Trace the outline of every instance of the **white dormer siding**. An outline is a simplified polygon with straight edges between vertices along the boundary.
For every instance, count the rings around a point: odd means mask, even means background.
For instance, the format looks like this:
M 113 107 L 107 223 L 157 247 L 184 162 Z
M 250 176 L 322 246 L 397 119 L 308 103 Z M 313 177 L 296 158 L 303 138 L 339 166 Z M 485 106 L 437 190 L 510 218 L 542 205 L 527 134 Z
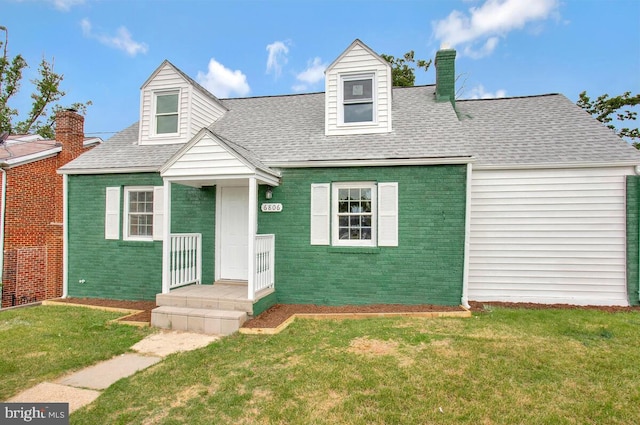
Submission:
M 325 135 L 336 135 L 365 134 L 392 132 L 391 94 L 392 88 L 391 68 L 387 62 L 360 41 L 356 39 L 343 54 L 327 68 L 325 80 Z M 371 83 L 371 92 L 368 91 Z
M 203 128 L 210 125 L 224 114 L 226 109 L 215 97 L 176 68 L 169 61 L 164 61 L 145 83 L 141 88 L 140 103 L 140 122 L 139 145 L 186 143 Z M 158 109 L 158 97 L 167 95 L 177 95 L 177 121 L 176 132 L 169 132 L 171 127 L 172 113 L 169 105 L 169 113 L 166 106 L 162 112 L 165 121 L 164 130 L 158 131 L 157 123 Z M 165 98 L 165 105 L 170 104 L 171 98 Z

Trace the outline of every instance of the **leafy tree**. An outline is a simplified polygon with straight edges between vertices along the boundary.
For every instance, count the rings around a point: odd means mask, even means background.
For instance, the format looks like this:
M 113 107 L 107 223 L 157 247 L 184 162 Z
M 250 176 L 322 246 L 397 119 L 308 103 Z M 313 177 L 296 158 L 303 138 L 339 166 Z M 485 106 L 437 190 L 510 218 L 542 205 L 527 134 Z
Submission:
M 0 46 L 3 50 L 3 54 L 0 58 L 0 133 L 7 132 L 11 134 L 21 134 L 36 133 L 51 140 L 55 135 L 54 125 L 55 113 L 64 107 L 53 104 L 67 94 L 59 88 L 64 76 L 56 73 L 53 64 L 43 58 L 38 68 L 38 78 L 30 81 L 34 86 L 34 91 L 31 95 L 32 103 L 31 109 L 23 120 L 16 121 L 19 114 L 18 110 L 10 107 L 8 102 L 20 91 L 23 71 L 28 65 L 25 59 L 19 54 L 10 59 L 7 52 L 8 36 L 8 31 L 6 27 L 0 25 L 0 31 L 6 33 L 4 42 L 0 41 Z M 91 101 L 84 103 L 74 103 L 70 107 L 86 115 L 86 107 L 91 105 Z
M 576 104 L 585 110 L 599 121 L 605 124 L 611 129 L 615 131 L 617 135 L 627 140 L 632 142 L 633 146 L 640 150 L 640 132 L 638 128 L 631 128 L 626 126 L 619 128 L 613 123 L 616 122 L 620 125 L 630 124 L 628 122 L 637 120 L 637 112 L 630 109 L 640 104 L 640 94 L 633 95 L 628 91 L 621 95 L 611 98 L 608 94 L 604 94 L 592 101 L 585 91 L 579 94 L 579 99 Z
M 424 69 L 425 73 L 427 71 L 432 62 L 431 60 L 414 59 L 414 51 L 412 50 L 397 58 L 391 55 L 381 54 L 381 57 L 387 61 L 391 65 L 392 71 L 392 82 L 393 86 L 407 87 L 415 85 L 415 71 L 414 64 L 419 69 Z

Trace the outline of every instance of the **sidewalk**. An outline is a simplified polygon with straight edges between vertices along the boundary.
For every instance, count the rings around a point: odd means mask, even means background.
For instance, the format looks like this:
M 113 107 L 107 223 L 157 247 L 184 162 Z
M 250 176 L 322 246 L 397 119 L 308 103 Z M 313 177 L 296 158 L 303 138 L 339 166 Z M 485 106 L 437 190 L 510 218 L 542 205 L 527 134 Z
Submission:
M 55 402 L 68 403 L 70 413 L 94 401 L 102 391 L 120 379 L 130 376 L 141 370 L 160 362 L 164 357 L 177 352 L 188 351 L 203 347 L 220 338 L 220 336 L 173 331 L 163 331 L 148 336 L 134 345 L 132 349 L 136 353 L 127 353 L 99 363 L 63 377 L 53 382 L 43 382 L 7 400 L 7 402 L 18 402 L 51 403 Z

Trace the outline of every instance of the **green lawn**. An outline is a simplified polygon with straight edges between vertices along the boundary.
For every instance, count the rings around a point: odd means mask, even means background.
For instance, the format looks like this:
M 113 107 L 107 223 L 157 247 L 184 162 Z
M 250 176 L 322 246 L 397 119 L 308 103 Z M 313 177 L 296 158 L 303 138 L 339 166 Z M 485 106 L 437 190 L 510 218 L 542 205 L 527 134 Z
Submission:
M 122 313 L 107 312 L 79 307 L 52 306 L 33 307 L 0 311 L 0 400 L 5 400 L 21 391 L 44 381 L 54 379 L 66 373 L 114 356 L 127 351 L 130 347 L 149 333 L 151 329 L 115 324 L 108 324 L 107 321 L 120 317 Z
M 629 424 L 640 422 L 640 313 L 610 313 L 582 310 L 521 310 L 497 308 L 468 319 L 379 319 L 332 321 L 299 320 L 277 336 L 233 335 L 196 351 L 170 356 L 163 362 L 112 386 L 94 403 L 71 415 L 71 424 L 93 424 L 98 417 L 102 423 L 123 424 L 515 424 Z

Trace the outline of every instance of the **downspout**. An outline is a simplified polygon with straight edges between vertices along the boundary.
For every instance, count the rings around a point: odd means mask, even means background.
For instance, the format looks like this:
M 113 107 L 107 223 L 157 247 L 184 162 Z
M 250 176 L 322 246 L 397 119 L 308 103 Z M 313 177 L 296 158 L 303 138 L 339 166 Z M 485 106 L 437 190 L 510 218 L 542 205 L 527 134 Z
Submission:
M 68 175 L 63 173 L 63 285 L 62 298 L 68 298 Z
M 6 196 L 7 180 L 7 176 L 5 168 L 0 168 L 0 172 L 2 177 L 1 200 L 0 215 L 0 283 L 2 283 L 3 274 L 4 266 L 4 247 L 5 225 Z M 2 307 L 0 299 L 0 310 Z M 0 296 L 1 299 L 1 293 Z
M 469 308 L 470 306 L 468 302 L 468 288 L 469 272 L 470 230 L 471 222 L 470 218 L 471 208 L 471 203 L 472 195 L 471 197 L 472 179 L 472 164 L 468 162 L 467 167 L 466 203 L 465 208 L 465 233 L 464 252 L 463 273 L 462 292 L 461 303 L 465 308 Z

